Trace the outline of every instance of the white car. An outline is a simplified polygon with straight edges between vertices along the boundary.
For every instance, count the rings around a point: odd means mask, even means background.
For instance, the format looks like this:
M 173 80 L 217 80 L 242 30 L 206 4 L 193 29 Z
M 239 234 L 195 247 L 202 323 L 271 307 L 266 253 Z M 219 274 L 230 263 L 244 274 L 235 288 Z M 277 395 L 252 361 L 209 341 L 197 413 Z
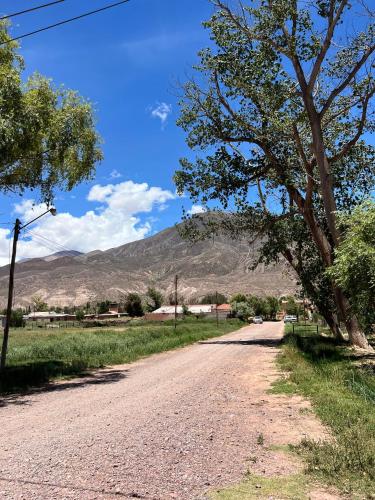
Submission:
M 255 316 L 253 319 L 253 323 L 258 324 L 263 324 L 263 320 L 261 316 Z
M 286 315 L 284 318 L 284 323 L 293 323 L 297 322 L 297 317 L 293 315 Z

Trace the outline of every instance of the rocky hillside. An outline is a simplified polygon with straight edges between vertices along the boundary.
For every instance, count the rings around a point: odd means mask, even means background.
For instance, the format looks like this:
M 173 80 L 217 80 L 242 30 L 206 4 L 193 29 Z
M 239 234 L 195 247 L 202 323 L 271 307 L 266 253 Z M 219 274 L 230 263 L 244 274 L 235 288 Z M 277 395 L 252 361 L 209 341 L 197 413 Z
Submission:
M 187 299 L 198 298 L 214 290 L 230 295 L 236 292 L 252 293 L 260 295 L 282 295 L 295 291 L 295 282 L 284 264 L 266 268 L 261 266 L 253 272 L 248 269 L 257 251 L 257 244 L 250 246 L 244 241 L 234 241 L 227 237 L 219 237 L 215 239 L 194 244 L 181 239 L 176 228 L 172 227 L 148 238 L 105 251 L 94 251 L 84 255 L 74 252 L 55 255 L 53 259 L 47 258 L 31 259 L 17 264 L 15 282 L 15 305 L 28 305 L 33 295 L 40 295 L 49 305 L 79 305 L 88 301 L 108 299 L 116 300 L 131 290 L 144 294 L 148 286 L 155 286 L 167 295 L 172 291 L 174 275 L 179 274 L 179 292 Z M 0 303 L 4 306 L 6 302 L 9 266 L 0 267 Z

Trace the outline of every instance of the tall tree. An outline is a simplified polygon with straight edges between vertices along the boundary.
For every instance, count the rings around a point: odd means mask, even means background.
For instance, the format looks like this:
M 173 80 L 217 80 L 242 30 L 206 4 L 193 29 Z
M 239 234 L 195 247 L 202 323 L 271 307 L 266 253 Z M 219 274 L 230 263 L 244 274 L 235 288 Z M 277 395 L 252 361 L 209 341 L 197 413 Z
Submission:
M 350 15 L 350 26 L 354 14 L 347 0 L 323 0 L 301 3 L 294 0 L 267 0 L 234 7 L 219 0 L 212 0 L 217 10 L 206 24 L 217 47 L 200 51 L 199 79 L 185 83 L 179 123 L 188 134 L 188 143 L 191 148 L 207 150 L 206 159 L 198 158 L 194 163 L 184 158 L 175 177 L 179 192 L 188 191 L 193 199 L 205 204 L 211 200 L 219 201 L 222 208 L 237 212 L 237 217 L 231 217 L 231 229 L 254 229 L 261 234 L 271 235 L 271 245 L 263 247 L 263 258 L 284 256 L 299 276 L 307 294 L 314 300 L 319 296 L 319 285 L 328 293 L 332 306 L 325 311 L 333 332 L 340 336 L 337 314 L 344 320 L 352 344 L 368 348 L 368 342 L 350 308 L 348 297 L 337 283 L 321 278 L 324 270 L 333 264 L 337 247 L 343 237 L 335 215 L 340 208 L 351 209 L 374 187 L 374 149 L 365 142 L 364 133 L 375 130 L 369 111 L 375 87 L 371 66 L 373 60 L 375 27 L 371 20 L 359 16 L 358 24 L 362 29 L 349 35 L 349 25 L 342 24 Z M 309 286 L 305 269 L 310 266 L 315 269 L 314 282 Z M 282 245 L 278 245 L 277 239 L 284 227 L 291 238 L 282 237 Z M 225 225 L 224 218 L 215 217 L 213 226 Z M 311 249 L 307 264 L 303 259 Z
M 36 73 L 24 82 L 22 78 L 24 63 L 22 57 L 17 53 L 18 43 L 11 41 L 6 21 L 0 21 L 0 191 L 21 193 L 26 189 L 38 189 L 41 193 L 41 200 L 48 203 L 52 200 L 54 188 L 70 190 L 78 183 L 91 177 L 94 171 L 95 163 L 103 158 L 99 146 L 99 137 L 95 129 L 92 106 L 75 92 L 61 87 L 57 88 L 46 78 Z

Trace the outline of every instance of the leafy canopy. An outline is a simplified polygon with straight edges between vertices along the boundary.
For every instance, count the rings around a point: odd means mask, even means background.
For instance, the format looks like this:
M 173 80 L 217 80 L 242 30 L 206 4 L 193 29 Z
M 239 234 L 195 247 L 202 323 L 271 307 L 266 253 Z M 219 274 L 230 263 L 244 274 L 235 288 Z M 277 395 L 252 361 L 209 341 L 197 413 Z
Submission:
M 369 200 L 355 209 L 352 214 L 341 215 L 340 220 L 344 228 L 344 238 L 336 251 L 336 258 L 332 267 L 327 272 L 350 296 L 353 307 L 366 331 L 371 331 L 371 326 L 375 324 L 375 200 Z
M 181 167 L 174 176 L 179 193 L 188 192 L 194 202 L 230 211 L 230 217 L 214 217 L 207 223 L 194 216 L 186 229 L 194 239 L 211 233 L 226 230 L 235 236 L 262 236 L 260 259 L 267 263 L 278 260 L 282 255 L 295 271 L 303 288 L 332 326 L 337 312 L 343 317 L 352 340 L 365 347 L 366 340 L 358 333 L 354 341 L 355 322 L 349 319 L 348 302 L 342 291 L 323 271 L 333 263 L 336 248 L 341 236 L 336 214 L 340 210 L 351 210 L 369 195 L 375 184 L 374 148 L 365 141 L 365 133 L 374 132 L 374 117 L 369 111 L 375 88 L 374 78 L 371 69 L 375 47 L 375 26 L 370 17 L 360 16 L 359 28 L 351 31 L 353 13 L 347 0 L 322 0 L 302 3 L 294 0 L 269 0 L 241 3 L 212 0 L 217 9 L 205 26 L 210 30 L 213 46 L 200 52 L 200 62 L 196 69 L 199 77 L 184 84 L 179 125 L 186 131 L 188 145 L 194 150 L 205 152 L 194 159 L 181 158 Z
M 40 189 L 42 201 L 49 203 L 52 199 L 55 188 L 70 190 L 78 183 L 91 178 L 94 172 L 95 164 L 103 158 L 99 145 L 100 140 L 95 128 L 92 105 L 79 96 L 77 92 L 60 87 L 56 88 L 50 80 L 38 74 L 34 74 L 26 82 L 21 78 L 25 63 L 17 52 L 18 44 L 10 41 L 7 22 L 0 20 L 0 191 L 7 192 L 21 193 L 26 189 Z

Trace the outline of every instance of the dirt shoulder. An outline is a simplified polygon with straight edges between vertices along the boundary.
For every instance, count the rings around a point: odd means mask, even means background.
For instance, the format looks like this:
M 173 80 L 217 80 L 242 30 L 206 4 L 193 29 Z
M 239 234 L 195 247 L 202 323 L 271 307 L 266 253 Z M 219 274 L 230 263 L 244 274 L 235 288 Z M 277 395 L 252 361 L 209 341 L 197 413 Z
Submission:
M 297 443 L 304 437 L 317 438 L 325 436 L 325 430 L 308 409 L 309 404 L 297 396 L 284 396 L 267 394 L 270 385 L 279 375 L 274 363 L 283 327 L 279 322 L 246 327 L 237 332 L 168 353 L 159 354 L 135 363 L 100 371 L 90 378 L 57 384 L 44 391 L 3 401 L 4 406 L 0 410 L 0 437 L 2 445 L 0 452 L 0 497 L 13 499 L 109 499 L 113 498 L 182 499 L 204 498 L 206 492 L 241 480 L 248 469 L 257 474 L 269 476 L 298 472 L 300 464 L 278 450 L 289 443 Z

